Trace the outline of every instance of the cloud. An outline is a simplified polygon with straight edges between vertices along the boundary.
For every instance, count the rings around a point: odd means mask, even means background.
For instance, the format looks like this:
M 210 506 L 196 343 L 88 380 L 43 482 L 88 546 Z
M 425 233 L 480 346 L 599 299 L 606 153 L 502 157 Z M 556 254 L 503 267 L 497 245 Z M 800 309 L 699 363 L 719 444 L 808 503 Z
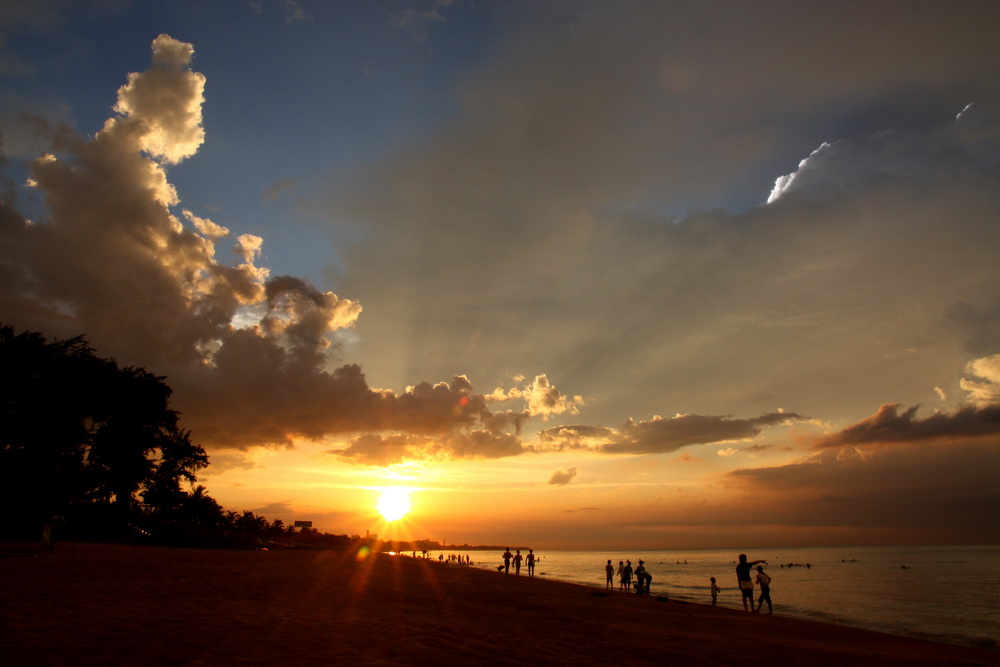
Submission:
M 914 535 L 959 536 L 993 542 L 1000 536 L 995 523 L 982 519 L 1000 512 L 1000 439 L 993 437 L 982 441 L 960 439 L 945 447 L 923 442 L 901 443 L 893 446 L 826 449 L 801 462 L 778 467 L 738 470 L 727 475 L 728 482 L 748 500 L 739 510 L 747 516 L 767 515 L 767 523 L 795 526 L 836 526 L 879 529 L 883 538 L 904 534 L 909 541 Z
M 431 437 L 405 434 L 392 434 L 370 433 L 355 437 L 346 448 L 333 450 L 326 452 L 343 460 L 361 465 L 384 466 L 414 461 L 432 461 L 466 459 L 489 459 L 520 455 L 526 451 L 520 439 L 512 434 L 491 432 L 483 430 L 468 430 L 460 432 Z
M 359 437 L 344 456 L 379 462 L 399 459 L 402 447 L 418 456 L 489 457 L 516 455 L 524 449 L 516 432 L 531 414 L 547 415 L 573 409 L 576 402 L 563 396 L 542 375 L 524 390 L 529 412 L 493 411 L 464 375 L 445 383 L 421 382 L 399 393 L 370 387 L 358 364 L 336 365 L 334 334 L 354 326 L 363 309 L 357 301 L 324 291 L 293 275 L 271 276 L 268 269 L 257 266 L 264 240 L 252 234 L 235 235 L 227 228 L 184 208 L 175 216 L 180 199 L 167 178 L 166 167 L 193 155 L 205 138 L 201 125 L 204 77 L 189 70 L 193 47 L 163 34 L 153 41 L 153 65 L 145 73 L 131 74 L 120 92 L 116 113 L 91 140 L 58 133 L 51 152 L 30 163 L 31 183 L 46 200 L 49 218 L 30 224 L 5 199 L 0 222 L 0 321 L 62 337 L 84 334 L 99 353 L 166 375 L 174 393 L 174 404 L 198 441 L 212 448 L 291 444 L 298 438 L 318 440 L 327 436 L 386 432 L 386 439 Z M 228 263 L 217 255 L 227 240 L 234 252 Z M 408 435 L 440 442 L 418 447 Z
M 458 0 L 433 0 L 430 10 L 423 10 L 410 8 L 391 15 L 390 23 L 393 27 L 408 30 L 415 40 L 422 43 L 430 37 L 430 23 L 435 22 L 442 22 L 447 20 L 443 11 L 456 4 Z
M 575 415 L 579 413 L 579 407 L 584 404 L 584 399 L 580 396 L 569 397 L 561 394 L 557 388 L 551 384 L 546 375 L 542 374 L 535 377 L 533 381 L 522 388 L 513 388 L 509 390 L 498 388 L 488 397 L 490 401 L 501 402 L 508 402 L 514 400 L 523 400 L 525 404 L 525 413 L 529 416 L 540 416 L 546 421 L 552 417 L 566 413 Z
M 695 415 L 678 415 L 667 420 L 656 415 L 652 420 L 637 422 L 631 419 L 613 436 L 611 441 L 600 447 L 601 452 L 610 453 L 656 454 L 673 452 L 688 446 L 750 439 L 759 436 L 765 427 L 791 423 L 802 419 L 798 414 L 781 412 L 766 414 L 750 419 L 734 419 L 727 417 Z
M 273 502 L 261 507 L 253 509 L 254 514 L 270 517 L 276 514 L 288 514 L 294 511 L 291 504 L 283 501 Z
M 128 76 L 128 83 L 119 89 L 115 111 L 125 117 L 108 120 L 102 132 L 135 133 L 143 150 L 169 164 L 176 163 L 194 154 L 204 141 L 201 112 L 206 77 L 189 69 L 194 52 L 193 45 L 175 40 L 167 35 L 160 35 L 153 42 L 153 67 L 143 73 L 133 73 Z
M 986 357 L 977 359 L 967 363 L 966 372 L 980 379 L 975 381 L 963 377 L 960 383 L 960 387 L 970 393 L 968 400 L 974 404 L 981 407 L 1000 404 L 1000 353 Z
M 799 164 L 797 171 L 778 178 L 767 200 L 769 204 L 792 194 L 814 198 L 826 198 L 866 188 L 877 182 L 906 178 L 929 180 L 935 172 L 960 173 L 977 163 L 996 164 L 1000 157 L 1000 146 L 992 142 L 984 144 L 978 132 L 968 132 L 968 125 L 957 120 L 952 123 L 918 131 L 885 130 L 860 140 L 840 140 L 822 144 Z M 982 124 L 995 125 L 995 119 L 982 118 Z
M 552 474 L 547 483 L 548 485 L 564 486 L 570 483 L 570 482 L 577 474 L 577 468 L 575 467 L 566 470 L 560 469 Z
M 280 0 L 285 13 L 285 19 L 286 23 L 303 22 L 308 22 L 313 20 L 305 11 L 298 0 Z
M 980 407 L 972 406 L 964 407 L 950 414 L 940 413 L 921 419 L 915 416 L 920 406 L 913 406 L 899 413 L 900 404 L 885 404 L 876 413 L 833 434 L 821 438 L 816 446 L 822 448 L 877 444 L 914 443 L 933 441 L 948 441 L 958 438 L 969 439 L 1000 436 L 1000 403 Z
M 680 415 L 667 419 L 658 416 L 646 421 L 629 420 L 619 428 L 590 425 L 566 425 L 541 430 L 537 435 L 537 451 L 560 451 L 587 450 L 610 454 L 657 454 L 670 453 L 690 446 L 749 440 L 760 436 L 765 428 L 805 421 L 802 417 L 794 413 L 776 412 L 745 420 L 722 416 Z M 765 449 L 766 445 L 751 447 L 750 452 Z M 728 449 L 734 453 L 738 450 Z
M 261 200 L 267 202 L 273 202 L 283 195 L 296 188 L 298 184 L 294 181 L 289 179 L 282 179 L 264 190 L 261 196 Z

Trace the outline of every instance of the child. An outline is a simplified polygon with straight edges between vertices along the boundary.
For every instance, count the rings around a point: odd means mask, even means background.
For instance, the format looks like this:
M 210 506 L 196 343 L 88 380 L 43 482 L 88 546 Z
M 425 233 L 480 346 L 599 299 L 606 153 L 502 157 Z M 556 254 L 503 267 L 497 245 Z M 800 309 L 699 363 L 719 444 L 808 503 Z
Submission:
M 757 569 L 756 583 L 760 586 L 761 594 L 758 603 L 757 613 L 761 611 L 763 603 L 766 601 L 769 609 L 768 614 L 772 614 L 772 604 L 769 592 L 769 587 L 771 580 L 770 576 L 766 574 L 761 566 L 757 566 L 756 571 Z
M 718 594 L 721 590 L 717 585 L 715 577 L 710 577 L 711 583 L 710 589 L 712 600 L 712 607 L 716 606 Z

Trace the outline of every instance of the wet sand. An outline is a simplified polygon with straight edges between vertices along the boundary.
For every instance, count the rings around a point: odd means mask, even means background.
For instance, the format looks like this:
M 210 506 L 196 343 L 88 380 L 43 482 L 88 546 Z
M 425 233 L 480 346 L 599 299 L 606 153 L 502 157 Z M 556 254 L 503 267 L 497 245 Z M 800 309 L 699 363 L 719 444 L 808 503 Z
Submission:
M 223 665 L 364 664 L 452 665 L 539 664 L 608 665 L 680 664 L 731 665 L 744 661 L 788 665 L 1000 665 L 1000 653 L 806 621 L 618 593 L 603 595 L 600 590 L 536 577 L 531 579 L 383 554 L 358 561 L 353 553 L 322 551 L 233 551 L 70 543 L 62 543 L 52 553 L 0 557 L 0 662 L 6 665 Z

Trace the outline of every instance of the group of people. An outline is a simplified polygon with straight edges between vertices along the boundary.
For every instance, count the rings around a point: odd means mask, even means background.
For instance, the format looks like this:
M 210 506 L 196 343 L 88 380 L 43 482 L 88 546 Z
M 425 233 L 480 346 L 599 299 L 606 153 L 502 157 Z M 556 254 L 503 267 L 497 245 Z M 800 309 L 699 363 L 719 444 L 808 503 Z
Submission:
M 742 600 L 745 611 L 759 613 L 765 600 L 768 604 L 769 614 L 773 613 L 769 589 L 771 581 L 770 576 L 765 573 L 763 567 L 759 563 L 767 564 L 766 560 L 759 560 L 748 562 L 746 554 L 740 554 L 736 570 L 738 585 L 741 592 Z M 757 609 L 754 608 L 754 584 L 755 580 L 761 591 L 757 604 Z M 717 590 L 714 577 L 712 579 L 712 589 L 713 607 L 716 602 Z M 756 577 L 752 578 L 751 568 L 756 565 Z
M 503 571 L 505 576 L 509 576 L 510 567 L 513 562 L 515 572 L 515 576 L 519 576 L 522 562 L 526 563 L 527 571 L 527 576 L 530 578 L 534 576 L 535 566 L 538 558 L 530 548 L 526 556 L 522 556 L 520 549 L 516 549 L 516 553 L 512 554 L 508 546 L 503 554 L 503 565 L 498 567 L 498 571 Z
M 746 554 L 740 554 L 736 570 L 738 585 L 741 593 L 744 609 L 749 612 L 759 613 L 766 601 L 768 608 L 768 614 L 773 614 L 773 609 L 770 594 L 771 577 L 766 573 L 760 563 L 768 564 L 764 559 L 748 562 Z M 635 587 L 637 594 L 649 594 L 652 577 L 646 569 L 643 560 L 639 560 L 639 566 L 633 570 L 631 561 L 620 561 L 616 571 L 610 558 L 605 565 L 607 589 L 614 589 L 614 579 L 616 575 L 619 579 L 619 590 L 628 591 L 632 586 L 633 574 L 636 579 Z M 718 595 L 721 591 L 715 577 L 710 577 L 710 592 L 713 606 L 717 605 Z M 760 590 L 760 595 L 755 608 L 754 593 L 756 583 Z M 756 575 L 754 578 L 751 568 L 756 565 Z
M 619 590 L 631 590 L 633 575 L 635 579 L 636 594 L 649 594 L 652 577 L 646 569 L 643 560 L 638 561 L 638 565 L 634 570 L 630 560 L 620 561 L 617 570 L 613 566 L 612 562 L 609 558 L 605 567 L 606 573 L 606 588 L 614 589 L 614 578 L 617 574 L 619 581 Z
M 450 554 L 446 557 L 443 553 L 438 556 L 439 562 L 464 566 L 470 566 L 474 564 L 470 556 L 459 554 Z

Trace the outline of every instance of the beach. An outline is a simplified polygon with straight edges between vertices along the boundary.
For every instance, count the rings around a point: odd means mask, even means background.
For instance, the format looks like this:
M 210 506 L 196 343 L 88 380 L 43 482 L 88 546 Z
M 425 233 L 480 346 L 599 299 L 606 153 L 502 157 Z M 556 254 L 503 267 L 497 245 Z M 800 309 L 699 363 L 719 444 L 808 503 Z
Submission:
M 358 558 L 356 552 L 296 550 L 238 551 L 61 542 L 53 552 L 35 553 L 28 547 L 7 550 L 0 562 L 0 651 L 5 665 L 151 665 L 414 664 L 536 664 L 637 665 L 666 663 L 715 665 L 764 660 L 794 665 L 1000 665 L 1000 653 L 779 616 L 771 616 L 617 592 L 607 594 L 593 587 L 476 569 L 383 554 Z

